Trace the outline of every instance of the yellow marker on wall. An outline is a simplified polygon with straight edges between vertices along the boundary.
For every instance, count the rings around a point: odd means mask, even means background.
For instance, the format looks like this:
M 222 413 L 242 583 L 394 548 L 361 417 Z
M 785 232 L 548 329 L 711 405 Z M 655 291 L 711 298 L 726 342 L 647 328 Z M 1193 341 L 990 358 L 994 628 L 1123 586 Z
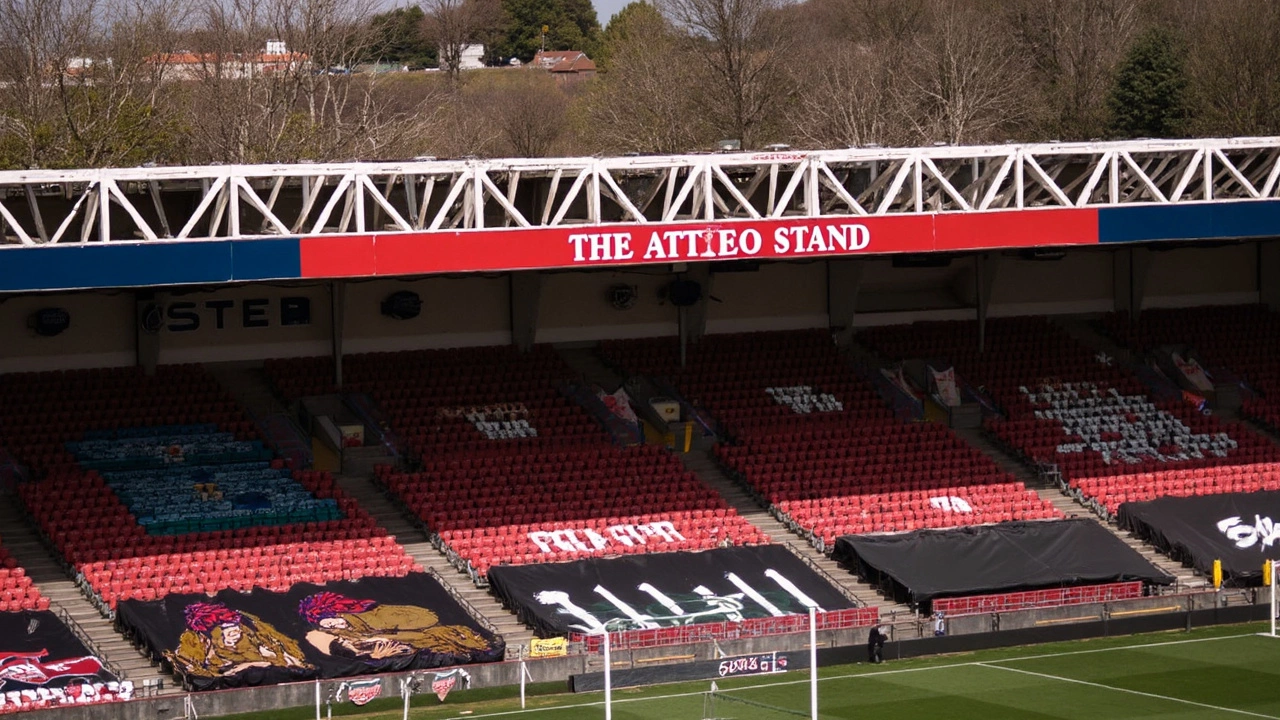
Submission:
M 1213 583 L 1216 590 L 1222 586 L 1222 567 L 1221 560 L 1215 560 L 1213 564 Z

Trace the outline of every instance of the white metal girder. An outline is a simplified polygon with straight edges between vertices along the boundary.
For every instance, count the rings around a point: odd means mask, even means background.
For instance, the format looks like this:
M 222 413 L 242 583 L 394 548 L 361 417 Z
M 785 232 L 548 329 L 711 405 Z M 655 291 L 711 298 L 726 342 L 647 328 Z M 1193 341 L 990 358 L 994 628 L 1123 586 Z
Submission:
M 1280 137 L 913 148 L 855 148 L 842 150 L 590 158 L 408 161 L 404 162 L 0 171 L 0 247 L 91 242 L 222 239 L 363 232 L 406 233 L 447 229 L 526 228 L 612 223 L 701 222 L 736 219 L 965 212 L 1051 207 L 1180 204 L 1222 200 L 1274 199 L 1280 196 Z

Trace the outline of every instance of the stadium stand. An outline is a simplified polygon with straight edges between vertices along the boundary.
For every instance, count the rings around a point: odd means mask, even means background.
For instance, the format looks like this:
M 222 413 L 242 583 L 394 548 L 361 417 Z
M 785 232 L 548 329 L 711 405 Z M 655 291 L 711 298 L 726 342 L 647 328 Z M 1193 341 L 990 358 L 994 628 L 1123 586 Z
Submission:
M 1274 361 L 1280 351 L 1280 315 L 1260 305 L 1246 305 L 1146 310 L 1133 322 L 1128 314 L 1112 313 L 1103 318 L 1102 327 L 1118 342 L 1141 353 L 1149 353 L 1162 346 L 1193 349 L 1209 367 L 1204 368 L 1215 381 L 1234 380 L 1241 382 L 1253 392 L 1244 399 L 1242 411 L 1274 430 L 1280 429 L 1280 366 Z
M 1005 445 L 1031 462 L 1056 464 L 1072 493 L 1105 515 L 1113 516 L 1122 502 L 1148 500 L 1167 495 L 1183 496 L 1280 488 L 1280 455 L 1275 446 L 1238 423 L 1221 421 L 1180 400 L 1152 401 L 1140 381 L 1118 365 L 1117 361 L 1080 344 L 1059 327 L 1040 317 L 988 320 L 985 337 L 986 352 L 979 353 L 977 327 L 975 322 L 943 322 L 867 329 L 858 340 L 894 358 L 949 357 L 970 383 L 980 386 L 1001 407 L 1005 417 L 986 420 L 986 429 Z
M 31 610 L 49 610 L 49 600 L 40 594 L 39 589 L 32 583 L 31 579 L 17 561 L 6 549 L 0 546 L 0 612 L 11 612 Z
M 350 356 L 343 365 L 347 391 L 368 393 L 379 403 L 421 467 L 413 473 L 380 467 L 376 478 L 433 533 L 454 562 L 480 582 L 491 566 L 577 559 L 600 555 L 712 548 L 722 543 L 757 544 L 769 541 L 663 449 L 652 447 L 619 448 L 602 427 L 563 393 L 575 374 L 548 345 L 523 354 L 508 346 Z M 294 398 L 332 390 L 332 365 L 318 358 L 269 362 L 267 369 L 283 396 Z
M 296 583 L 406 574 L 415 568 L 405 551 L 322 472 L 289 469 L 263 445 L 256 430 L 214 380 L 198 366 L 161 367 L 153 377 L 132 369 L 10 375 L 0 381 L 0 434 L 12 453 L 31 467 L 33 479 L 18 486 L 18 495 L 46 538 L 52 542 L 85 592 L 109 615 L 121 599 L 155 600 L 173 592 L 214 592 L 227 588 L 246 591 L 256 586 L 281 591 Z
M 677 347 L 671 338 L 610 342 L 602 349 L 608 360 L 633 372 L 667 378 L 674 382 L 690 402 L 711 412 L 732 439 L 716 448 L 719 460 L 753 487 L 762 500 L 821 548 L 829 548 L 838 536 L 851 533 L 891 532 L 1016 520 L 1058 518 L 1060 513 L 978 451 L 936 424 L 908 424 L 898 420 L 868 382 L 841 358 L 825 330 L 707 337 L 690 352 L 686 368 L 679 368 Z

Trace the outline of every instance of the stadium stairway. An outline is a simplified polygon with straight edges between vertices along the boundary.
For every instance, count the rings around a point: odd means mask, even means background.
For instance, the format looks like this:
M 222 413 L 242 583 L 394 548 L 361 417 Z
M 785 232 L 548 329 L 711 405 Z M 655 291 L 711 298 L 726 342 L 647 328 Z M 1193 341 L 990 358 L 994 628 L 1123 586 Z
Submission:
M 1067 495 L 1053 482 L 1043 478 L 1025 463 L 1020 461 L 993 442 L 979 428 L 964 428 L 953 430 L 961 438 L 990 457 L 1004 470 L 1013 474 L 1027 486 L 1069 518 L 1083 518 L 1098 522 L 1157 567 L 1176 578 L 1179 589 L 1198 589 L 1208 586 L 1207 580 L 1186 567 L 1155 550 L 1152 546 L 1127 531 L 1121 529 L 1112 521 L 1104 522 L 1095 514 Z
M 864 583 L 833 560 L 818 552 L 811 544 L 797 536 L 759 504 L 755 498 L 740 485 L 725 475 L 707 450 L 695 450 L 679 455 L 686 468 L 695 473 L 703 483 L 724 497 L 730 506 L 757 528 L 764 532 L 776 543 L 786 543 L 799 555 L 864 605 L 880 608 L 881 617 L 889 622 L 894 616 L 900 618 L 913 616 L 913 611 L 905 604 L 891 602 L 868 584 Z
M 206 364 L 206 369 L 233 398 L 244 408 L 281 455 L 294 459 L 295 467 L 304 466 L 310 459 L 309 439 L 297 425 L 288 409 L 275 394 L 268 381 L 260 362 Z
M 373 481 L 370 474 L 335 474 L 336 483 L 348 494 L 380 525 L 386 529 L 415 561 L 425 569 L 433 570 L 444 580 L 457 596 L 461 597 L 496 627 L 507 643 L 509 654 L 514 653 L 517 646 L 528 645 L 533 633 L 512 612 L 505 608 L 488 590 L 476 587 L 469 576 L 453 567 L 442 553 L 434 546 L 416 523 L 410 520 L 411 514 L 401 509 Z
M 70 617 L 88 639 L 91 651 L 100 653 L 100 658 L 120 672 L 124 678 L 133 682 L 140 697 L 150 695 L 153 687 L 161 688 L 158 694 L 178 694 L 182 688 L 174 686 L 171 675 L 164 673 L 131 643 L 127 641 L 87 598 L 50 553 L 19 508 L 18 499 L 5 496 L 0 502 L 0 533 L 5 547 L 24 569 L 43 595 L 50 599 L 50 609 Z
M 555 346 L 557 353 L 571 369 L 580 374 L 587 384 L 600 386 L 606 392 L 612 392 L 622 385 L 625 379 L 602 361 L 598 353 L 596 343 L 581 344 L 575 343 Z

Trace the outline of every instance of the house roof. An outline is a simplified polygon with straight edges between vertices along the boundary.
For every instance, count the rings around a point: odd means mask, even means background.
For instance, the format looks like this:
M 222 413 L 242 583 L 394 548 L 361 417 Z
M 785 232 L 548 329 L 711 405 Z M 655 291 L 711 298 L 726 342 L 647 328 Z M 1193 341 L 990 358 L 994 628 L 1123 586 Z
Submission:
M 570 51 L 541 51 L 536 53 L 530 64 L 534 67 L 556 73 L 575 73 L 596 71 L 596 65 L 586 54 L 580 51 L 568 50 Z

